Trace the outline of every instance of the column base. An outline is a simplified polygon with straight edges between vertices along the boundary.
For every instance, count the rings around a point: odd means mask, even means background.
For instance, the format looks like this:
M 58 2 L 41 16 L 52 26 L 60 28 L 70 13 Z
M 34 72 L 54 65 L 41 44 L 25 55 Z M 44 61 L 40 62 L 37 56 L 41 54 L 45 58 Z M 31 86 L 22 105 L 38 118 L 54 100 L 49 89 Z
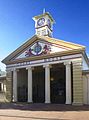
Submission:
M 52 103 L 49 101 L 45 101 L 45 103 Z
M 16 102 L 15 103 L 19 101 L 15 100 L 12 100 L 12 102 Z
M 27 102 L 28 104 L 32 104 L 34 102 Z
M 26 101 L 29 103 L 33 103 L 33 101 Z
M 65 104 L 71 105 L 71 102 L 66 102 Z

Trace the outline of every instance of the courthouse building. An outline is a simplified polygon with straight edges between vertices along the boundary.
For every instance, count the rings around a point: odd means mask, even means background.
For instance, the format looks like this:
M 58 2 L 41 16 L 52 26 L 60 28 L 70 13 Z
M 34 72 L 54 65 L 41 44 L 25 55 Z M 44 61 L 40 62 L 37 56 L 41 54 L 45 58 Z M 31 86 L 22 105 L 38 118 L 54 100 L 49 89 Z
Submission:
M 7 101 L 11 102 L 19 102 L 38 103 L 50 103 L 69 104 L 78 105 L 89 104 L 89 63 L 88 58 L 85 51 L 85 46 L 69 42 L 64 41 L 59 39 L 56 39 L 52 37 L 53 29 L 53 25 L 55 22 L 51 15 L 47 12 L 43 13 L 43 14 L 33 17 L 33 19 L 35 22 L 35 29 L 36 33 L 33 37 L 29 39 L 22 45 L 13 52 L 2 61 L 6 66 L 7 75 L 6 76 L 6 97 Z

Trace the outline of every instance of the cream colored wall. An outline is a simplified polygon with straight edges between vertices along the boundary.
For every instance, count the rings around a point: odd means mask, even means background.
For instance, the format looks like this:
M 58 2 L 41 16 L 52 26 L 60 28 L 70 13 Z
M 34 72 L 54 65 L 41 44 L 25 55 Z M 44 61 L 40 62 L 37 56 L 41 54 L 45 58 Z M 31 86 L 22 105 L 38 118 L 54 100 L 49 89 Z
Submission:
M 83 103 L 85 104 L 89 104 L 89 74 L 85 74 L 84 76 L 83 74 Z
M 6 96 L 7 102 L 11 102 L 12 100 L 12 72 L 11 71 L 7 71 L 6 77 L 7 75 L 6 80 Z
M 82 105 L 83 103 L 83 84 L 82 71 L 82 59 L 81 58 L 77 60 L 72 62 L 73 64 L 73 104 L 76 105 Z

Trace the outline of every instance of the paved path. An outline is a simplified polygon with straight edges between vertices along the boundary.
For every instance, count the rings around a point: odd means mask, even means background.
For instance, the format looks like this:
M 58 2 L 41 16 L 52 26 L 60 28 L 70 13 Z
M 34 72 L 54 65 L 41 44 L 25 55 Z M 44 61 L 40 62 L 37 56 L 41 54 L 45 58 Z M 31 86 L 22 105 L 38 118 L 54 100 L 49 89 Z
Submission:
M 73 106 L 67 105 L 51 104 L 20 104 L 22 103 L 18 104 L 12 103 L 10 104 L 0 104 L 0 120 L 89 120 L 89 106 Z

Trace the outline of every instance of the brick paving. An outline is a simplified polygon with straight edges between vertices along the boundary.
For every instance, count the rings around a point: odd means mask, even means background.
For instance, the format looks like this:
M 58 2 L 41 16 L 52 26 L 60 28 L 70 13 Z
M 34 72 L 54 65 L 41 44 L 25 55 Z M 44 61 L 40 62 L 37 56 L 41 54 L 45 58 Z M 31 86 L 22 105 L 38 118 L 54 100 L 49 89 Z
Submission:
M 0 120 L 89 120 L 89 106 L 75 106 L 67 105 L 51 104 L 33 104 L 17 103 L 19 104 L 11 103 L 1 103 L 0 106 Z

